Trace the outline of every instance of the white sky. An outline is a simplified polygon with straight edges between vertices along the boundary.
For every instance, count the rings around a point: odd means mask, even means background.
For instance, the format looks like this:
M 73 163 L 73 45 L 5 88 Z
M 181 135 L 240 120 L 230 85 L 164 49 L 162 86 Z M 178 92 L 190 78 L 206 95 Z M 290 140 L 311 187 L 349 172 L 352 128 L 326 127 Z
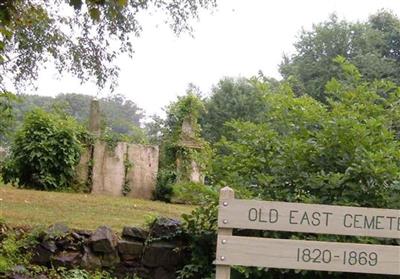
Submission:
M 194 23 L 194 38 L 187 35 L 176 37 L 168 27 L 163 25 L 154 15 L 143 17 L 144 32 L 141 37 L 134 40 L 135 53 L 133 59 L 123 57 L 117 61 L 121 69 L 118 88 L 114 92 L 123 94 L 143 108 L 148 115 L 156 113 L 162 115 L 162 109 L 179 95 L 183 95 L 189 83 L 199 86 L 203 93 L 208 94 L 212 86 L 225 76 L 240 77 L 249 77 L 262 70 L 266 76 L 274 77 L 279 79 L 278 66 L 281 61 L 283 53 L 293 53 L 293 44 L 302 27 L 309 30 L 312 24 L 326 20 L 331 13 L 335 12 L 342 18 L 353 21 L 364 20 L 381 8 L 390 9 L 400 17 L 400 1 L 395 0 L 254 0 L 218 0 L 218 7 L 216 11 L 202 13 L 200 21 Z M 44 70 L 40 76 L 37 91 L 32 93 L 43 95 L 53 95 L 70 92 L 104 96 L 109 92 L 99 92 L 95 85 L 90 83 L 81 85 L 79 81 L 67 75 L 60 80 L 49 70 Z

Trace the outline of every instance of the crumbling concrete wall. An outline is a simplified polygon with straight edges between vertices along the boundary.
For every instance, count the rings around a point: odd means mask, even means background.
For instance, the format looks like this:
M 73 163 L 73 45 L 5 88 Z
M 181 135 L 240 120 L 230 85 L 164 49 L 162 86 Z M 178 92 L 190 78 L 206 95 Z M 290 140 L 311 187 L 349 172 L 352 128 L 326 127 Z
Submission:
M 92 186 L 92 193 L 97 194 L 102 194 L 116 196 L 122 196 L 123 192 L 124 186 L 130 189 L 127 196 L 134 198 L 147 199 L 152 199 L 156 184 L 156 179 L 158 170 L 159 150 L 157 146 L 151 146 L 135 144 L 130 144 L 122 142 L 118 143 L 114 150 L 110 150 L 105 142 L 97 141 L 94 146 L 93 155 Z
M 155 190 L 157 174 L 158 170 L 159 152 L 158 146 L 150 146 L 134 144 L 128 144 L 127 157 L 130 163 L 132 164 L 132 168 L 128 171 L 127 176 L 127 184 L 131 190 L 127 195 L 134 198 L 152 199 Z
M 122 189 L 125 179 L 125 171 L 124 160 L 127 147 L 127 143 L 121 142 L 117 144 L 114 150 L 110 150 L 110 149 L 105 142 L 98 141 L 94 144 L 93 159 L 92 186 L 92 193 L 97 194 L 103 194 L 115 196 L 122 196 Z

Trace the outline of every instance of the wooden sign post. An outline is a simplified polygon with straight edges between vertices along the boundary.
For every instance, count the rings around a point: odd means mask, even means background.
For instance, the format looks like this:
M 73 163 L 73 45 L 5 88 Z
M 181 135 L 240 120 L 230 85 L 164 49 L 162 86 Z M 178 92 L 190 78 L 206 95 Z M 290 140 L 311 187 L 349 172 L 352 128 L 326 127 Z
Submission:
M 400 239 L 400 210 L 350 207 L 278 202 L 243 200 L 235 199 L 233 190 L 228 187 L 221 189 L 218 216 L 218 232 L 216 264 L 216 279 L 230 279 L 230 266 L 234 265 L 292 269 L 367 273 L 400 275 L 400 246 L 359 244 L 262 238 L 232 236 L 232 228 L 329 234 L 394 238 Z

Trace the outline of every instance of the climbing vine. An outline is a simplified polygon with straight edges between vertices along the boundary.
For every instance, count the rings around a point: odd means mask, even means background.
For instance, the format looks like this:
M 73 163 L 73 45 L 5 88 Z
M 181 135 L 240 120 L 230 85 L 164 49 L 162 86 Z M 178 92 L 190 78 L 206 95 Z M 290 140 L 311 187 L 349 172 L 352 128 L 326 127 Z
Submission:
M 131 170 L 133 166 L 133 162 L 130 161 L 128 155 L 129 157 L 129 146 L 128 144 L 127 149 L 125 154 L 124 163 L 124 182 L 122 186 L 122 192 L 123 196 L 126 196 L 130 193 L 132 189 L 130 184 L 132 183 L 128 177 L 129 170 L 130 171 Z
M 172 193 L 172 185 L 177 182 L 189 182 L 192 169 L 192 162 L 196 162 L 197 166 L 202 174 L 207 174 L 211 155 L 211 149 L 208 143 L 200 137 L 201 128 L 198 122 L 199 116 L 204 110 L 204 104 L 198 96 L 190 92 L 186 95 L 178 98 L 178 100 L 167 107 L 167 117 L 165 124 L 160 152 L 160 168 L 157 180 L 156 197 L 162 200 L 170 201 Z

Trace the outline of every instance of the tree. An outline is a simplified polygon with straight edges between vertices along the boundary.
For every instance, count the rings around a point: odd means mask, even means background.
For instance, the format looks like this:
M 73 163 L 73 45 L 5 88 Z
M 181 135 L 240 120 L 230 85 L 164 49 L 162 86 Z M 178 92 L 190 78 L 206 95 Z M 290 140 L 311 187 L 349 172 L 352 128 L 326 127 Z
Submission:
M 79 162 L 83 141 L 87 134 L 82 126 L 79 126 L 73 118 L 52 114 L 40 109 L 36 109 L 29 113 L 25 118 L 22 128 L 18 131 L 12 144 L 10 157 L 5 161 L 5 165 L 1 169 L 4 182 L 16 184 L 21 187 L 43 190 L 62 190 L 72 185 L 75 172 L 75 167 Z
M 205 113 L 203 113 L 200 121 L 202 128 L 202 134 L 205 139 L 211 142 L 217 142 L 225 132 L 224 124 L 230 120 L 256 121 L 260 118 L 265 109 L 265 106 L 263 100 L 263 93 L 255 85 L 255 80 L 249 80 L 242 78 L 236 79 L 230 78 L 226 78 L 219 81 L 219 82 L 212 90 L 211 96 L 205 100 Z
M 0 92 L 0 138 L 3 143 L 5 135 L 5 134 L 9 127 L 12 120 L 13 120 L 14 116 L 12 112 L 12 107 L 14 103 L 15 103 L 17 99 L 16 98 L 13 94 L 6 92 Z
M 122 134 L 131 135 L 134 133 L 137 128 L 140 128 L 140 122 L 143 118 L 144 114 L 143 110 L 138 107 L 134 102 L 128 99 L 124 96 L 120 94 L 116 94 L 109 97 L 101 99 L 100 102 L 101 109 L 106 121 L 106 125 L 112 128 L 113 132 Z
M 343 82 L 333 79 L 326 85 L 327 91 L 335 97 L 326 105 L 308 96 L 296 97 L 291 89 L 285 85 L 278 93 L 267 93 L 266 100 L 269 107 L 266 114 L 266 120 L 261 123 L 241 122 L 237 121 L 229 124 L 230 132 L 219 144 L 219 154 L 215 169 L 215 180 L 237 186 L 239 190 L 247 189 L 247 194 L 254 192 L 268 199 L 322 203 L 327 204 L 350 204 L 360 206 L 397 208 L 400 204 L 393 197 L 399 197 L 398 185 L 400 166 L 399 162 L 400 154 L 396 128 L 400 122 L 400 107 L 398 103 L 400 88 L 388 81 L 363 82 L 354 66 L 342 60 L 342 66 L 348 78 Z
M 308 94 L 321 101 L 326 102 L 325 84 L 333 77 L 340 78 L 341 70 L 333 60 L 336 56 L 343 56 L 357 67 L 365 80 L 386 79 L 399 83 L 400 79 L 398 73 L 400 69 L 399 49 L 400 43 L 400 21 L 393 13 L 385 11 L 381 11 L 371 16 L 367 22 L 361 22 L 354 23 L 338 19 L 336 15 L 332 15 L 328 21 L 313 25 L 311 31 L 302 30 L 298 40 L 295 44 L 296 53 L 290 57 L 285 56 L 280 66 L 280 71 L 285 80 L 291 83 L 297 95 Z
M 84 81 L 94 78 L 98 86 L 103 87 L 111 80 L 109 84 L 112 89 L 115 84 L 115 79 L 118 75 L 118 68 L 112 63 L 119 54 L 126 53 L 132 56 L 133 50 L 130 37 L 140 35 L 142 27 L 139 21 L 139 15 L 146 11 L 158 11 L 166 16 L 165 21 L 176 34 L 187 31 L 191 31 L 190 20 L 198 17 L 199 9 L 215 7 L 216 0 L 172 0 L 168 1 L 154 0 L 50 0 L 1 0 L 0 5 L 0 80 L 1 92 L 6 90 L 6 79 L 10 80 L 18 87 L 36 79 L 39 69 L 48 62 L 53 62 L 59 72 L 69 72 Z
M 36 108 L 40 108 L 49 111 L 61 112 L 66 115 L 74 117 L 81 124 L 86 125 L 89 117 L 90 103 L 93 98 L 92 96 L 72 93 L 59 94 L 55 97 L 32 95 L 19 95 L 19 102 L 10 104 L 10 108 L 15 116 L 15 124 L 10 130 L 15 132 L 22 124 L 25 115 Z M 105 98 L 99 99 L 103 118 L 103 124 L 104 128 L 109 126 L 110 132 L 124 135 L 125 139 L 129 138 L 135 141 L 139 137 L 141 142 L 145 136 L 140 127 L 141 122 L 144 116 L 143 110 L 138 107 L 135 103 L 124 96 L 120 94 L 115 94 Z

